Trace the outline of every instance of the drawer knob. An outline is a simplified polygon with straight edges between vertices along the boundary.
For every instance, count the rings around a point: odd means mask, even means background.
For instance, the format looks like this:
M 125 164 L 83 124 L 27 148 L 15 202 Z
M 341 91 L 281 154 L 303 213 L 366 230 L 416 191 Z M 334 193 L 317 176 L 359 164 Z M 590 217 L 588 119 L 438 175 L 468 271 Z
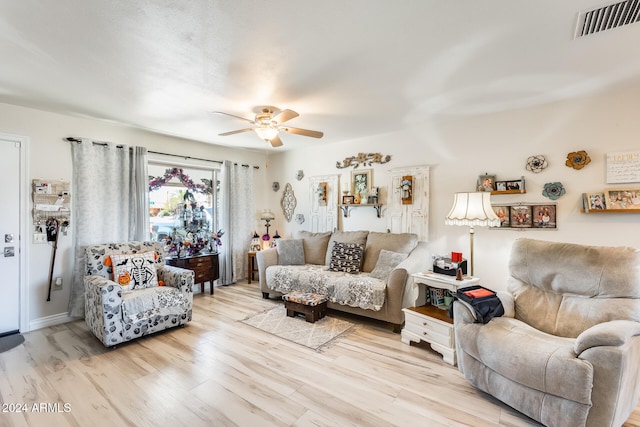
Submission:
M 423 326 L 427 326 L 427 322 L 423 322 Z
M 429 334 L 425 331 L 424 333 L 423 331 L 423 335 L 426 336 Z

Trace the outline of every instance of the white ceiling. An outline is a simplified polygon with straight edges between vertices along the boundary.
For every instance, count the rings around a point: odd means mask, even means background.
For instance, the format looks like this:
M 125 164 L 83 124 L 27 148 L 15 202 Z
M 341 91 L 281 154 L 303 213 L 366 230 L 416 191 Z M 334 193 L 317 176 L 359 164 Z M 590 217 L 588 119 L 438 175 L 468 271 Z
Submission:
M 221 138 L 216 134 L 246 127 L 242 120 L 211 114 L 217 110 L 253 119 L 255 109 L 265 105 L 296 110 L 301 116 L 288 122 L 291 126 L 324 131 L 323 144 L 394 132 L 448 116 L 474 115 L 547 103 L 600 91 L 612 85 L 640 83 L 640 23 L 573 40 L 578 11 L 606 4 L 608 0 L 321 0 L 181 0 L 4 0 L 0 1 L 0 102 L 107 120 L 205 142 L 261 149 L 267 144 L 251 132 Z M 316 139 L 284 133 L 282 150 L 320 143 Z

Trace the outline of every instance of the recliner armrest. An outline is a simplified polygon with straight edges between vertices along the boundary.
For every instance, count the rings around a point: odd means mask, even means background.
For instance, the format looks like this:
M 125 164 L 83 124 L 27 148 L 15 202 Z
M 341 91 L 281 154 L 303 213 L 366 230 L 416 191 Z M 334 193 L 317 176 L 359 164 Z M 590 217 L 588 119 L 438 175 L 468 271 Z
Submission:
M 503 317 L 507 317 L 514 318 L 515 316 L 515 301 L 512 294 L 508 292 L 504 291 L 497 291 L 496 294 L 502 304 L 504 311 Z
M 625 320 L 616 320 L 598 324 L 581 333 L 576 339 L 574 346 L 574 350 L 578 356 L 584 351 L 590 348 L 601 346 L 621 346 L 627 343 L 632 337 L 640 335 L 640 322 Z
M 453 301 L 453 314 L 454 324 L 471 323 L 475 323 L 477 319 L 476 317 L 475 310 L 469 304 L 461 300 L 457 299 Z

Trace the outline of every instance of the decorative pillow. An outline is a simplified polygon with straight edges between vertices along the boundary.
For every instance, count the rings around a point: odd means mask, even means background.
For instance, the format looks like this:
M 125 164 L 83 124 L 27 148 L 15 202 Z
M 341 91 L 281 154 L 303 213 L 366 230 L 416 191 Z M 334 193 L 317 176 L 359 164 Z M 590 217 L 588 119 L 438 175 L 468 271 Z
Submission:
M 381 280 L 386 282 L 391 271 L 399 264 L 408 257 L 408 254 L 389 251 L 382 249 L 379 254 L 377 262 L 373 270 L 371 271 L 370 276 Z
M 359 273 L 364 249 L 364 244 L 360 243 L 347 243 L 335 242 L 332 249 L 329 267 L 329 271 L 337 271 L 355 274 Z
M 331 257 L 335 242 L 346 243 L 354 243 L 358 244 L 362 242 L 363 246 L 366 242 L 369 231 L 334 231 L 328 243 L 328 247 L 326 252 L 325 265 L 329 266 Z
M 329 240 L 331 236 L 332 232 L 314 233 L 306 231 L 298 231 L 297 238 L 303 239 L 304 255 L 306 264 L 322 265 L 326 265 L 326 257 Z
M 155 266 L 156 256 L 155 250 L 141 253 L 127 254 L 114 254 L 110 255 L 113 272 L 113 280 L 122 286 L 124 290 L 130 290 L 158 286 L 158 280 Z
M 278 256 L 278 265 L 301 265 L 305 264 L 305 259 L 303 243 L 302 239 L 280 239 L 276 247 Z
M 380 250 L 384 249 L 388 251 L 410 254 L 418 243 L 418 235 L 411 233 L 392 233 L 370 232 L 367 237 L 365 248 L 364 261 L 362 271 L 367 272 L 371 272 L 374 268 L 377 262 Z

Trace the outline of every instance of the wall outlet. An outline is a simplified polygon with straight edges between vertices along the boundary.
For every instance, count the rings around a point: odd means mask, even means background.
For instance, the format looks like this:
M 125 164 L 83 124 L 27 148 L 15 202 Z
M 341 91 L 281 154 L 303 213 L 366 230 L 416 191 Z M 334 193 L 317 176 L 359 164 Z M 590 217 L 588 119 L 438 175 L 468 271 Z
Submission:
M 63 286 L 63 281 L 62 277 L 56 277 L 54 280 L 54 290 L 62 290 Z
M 47 242 L 46 233 L 34 233 L 33 236 L 33 243 L 36 244 L 46 244 Z

